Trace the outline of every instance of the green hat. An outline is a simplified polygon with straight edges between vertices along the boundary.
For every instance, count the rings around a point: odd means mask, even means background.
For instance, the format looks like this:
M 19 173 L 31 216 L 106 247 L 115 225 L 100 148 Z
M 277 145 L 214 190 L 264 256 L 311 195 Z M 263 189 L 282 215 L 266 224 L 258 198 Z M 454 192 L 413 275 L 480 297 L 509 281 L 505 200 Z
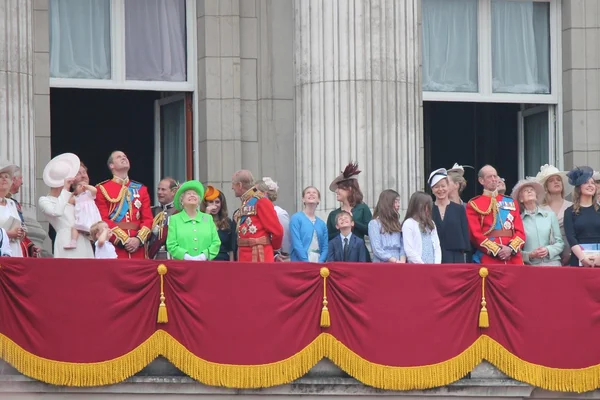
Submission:
M 189 190 L 193 190 L 197 193 L 199 197 L 199 201 L 202 201 L 204 194 L 204 188 L 201 182 L 195 180 L 191 180 L 182 184 L 177 191 L 174 198 L 174 205 L 176 209 L 180 211 L 182 210 L 182 206 L 180 202 L 180 198 L 185 192 Z

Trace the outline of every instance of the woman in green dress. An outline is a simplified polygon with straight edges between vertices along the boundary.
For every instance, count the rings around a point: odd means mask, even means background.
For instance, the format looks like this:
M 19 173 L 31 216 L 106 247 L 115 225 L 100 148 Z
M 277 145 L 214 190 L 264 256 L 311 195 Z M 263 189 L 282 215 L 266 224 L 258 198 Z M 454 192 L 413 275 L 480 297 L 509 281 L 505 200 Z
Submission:
M 219 252 L 221 243 L 216 226 L 211 215 L 199 211 L 201 200 L 204 196 L 204 188 L 199 181 L 191 180 L 181 185 L 175 195 L 174 205 L 180 212 L 170 217 L 169 222 L 169 227 L 166 242 L 167 249 L 173 259 L 182 260 L 205 261 L 214 259 Z
M 369 208 L 363 201 L 363 196 L 358 183 L 357 177 L 360 172 L 356 163 L 350 163 L 339 176 L 334 179 L 329 188 L 331 191 L 336 193 L 336 199 L 341 203 L 341 207 L 331 212 L 328 217 L 327 221 L 327 225 L 329 240 L 333 239 L 340 233 L 336 226 L 336 218 L 338 213 L 343 210 L 348 212 L 352 215 L 354 222 L 354 227 L 352 233 L 364 241 L 364 236 L 368 234 L 368 225 L 372 218 L 372 214 Z

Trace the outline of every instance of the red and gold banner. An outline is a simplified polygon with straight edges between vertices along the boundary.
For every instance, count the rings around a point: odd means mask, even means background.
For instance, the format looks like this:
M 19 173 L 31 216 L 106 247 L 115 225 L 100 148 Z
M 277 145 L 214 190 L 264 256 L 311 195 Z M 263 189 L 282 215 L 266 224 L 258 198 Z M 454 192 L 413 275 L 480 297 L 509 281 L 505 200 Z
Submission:
M 111 384 L 126 380 L 161 354 L 189 376 L 205 384 L 239 388 L 256 388 L 285 384 L 300 377 L 325 356 L 364 384 L 384 389 L 403 390 L 430 388 L 445 385 L 462 378 L 484 359 L 517 380 L 551 390 L 582 392 L 600 388 L 600 352 L 595 343 L 600 334 L 600 272 L 592 269 L 497 266 L 482 269 L 476 265 L 329 264 L 322 270 L 323 265 L 296 263 L 257 264 L 167 261 L 164 268 L 156 261 L 37 259 L 3 258 L 0 262 L 0 357 L 28 376 L 55 385 L 92 386 Z

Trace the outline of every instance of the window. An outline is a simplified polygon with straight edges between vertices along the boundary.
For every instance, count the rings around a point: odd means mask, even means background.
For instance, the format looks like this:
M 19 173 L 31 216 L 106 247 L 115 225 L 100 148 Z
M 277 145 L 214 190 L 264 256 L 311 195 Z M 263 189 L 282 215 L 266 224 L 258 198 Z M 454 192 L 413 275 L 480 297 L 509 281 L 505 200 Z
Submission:
M 424 100 L 480 101 L 552 104 L 557 102 L 558 94 L 556 90 L 559 73 L 558 28 L 560 5 L 556 0 L 422 0 L 423 38 L 423 82 Z
M 90 79 L 111 79 L 111 69 L 110 0 L 50 0 L 50 77 Z
M 492 0 L 492 49 L 493 91 L 508 93 L 550 93 L 550 58 L 549 7 L 549 3 L 519 2 L 512 1 Z
M 50 83 L 52 87 L 106 88 L 174 91 L 190 91 L 194 89 L 193 85 L 195 50 L 195 0 L 50 0 Z
M 423 90 L 428 91 L 459 92 L 478 92 L 477 12 L 478 8 L 477 0 L 423 0 L 422 4 L 423 22 Z

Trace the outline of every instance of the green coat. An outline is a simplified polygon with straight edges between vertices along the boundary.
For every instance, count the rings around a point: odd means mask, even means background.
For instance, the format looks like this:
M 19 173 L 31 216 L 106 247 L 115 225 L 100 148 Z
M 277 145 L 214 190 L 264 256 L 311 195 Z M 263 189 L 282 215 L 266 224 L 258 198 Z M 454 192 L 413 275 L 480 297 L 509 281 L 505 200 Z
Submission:
M 354 234 L 358 237 L 364 240 L 364 236 L 368 235 L 368 225 L 372 218 L 372 214 L 368 206 L 364 203 L 361 203 L 354 206 L 352 210 L 352 214 L 354 222 L 354 228 L 352 232 Z M 327 225 L 329 240 L 333 239 L 340 234 L 339 230 L 336 227 L 336 218 L 342 208 L 338 208 L 330 213 L 327 221 Z
M 219 251 L 221 243 L 216 226 L 211 215 L 199 211 L 194 219 L 190 218 L 184 210 L 174 215 L 169 218 L 166 246 L 173 259 L 182 260 L 186 253 L 192 256 L 197 256 L 203 253 L 210 260 L 214 259 Z

